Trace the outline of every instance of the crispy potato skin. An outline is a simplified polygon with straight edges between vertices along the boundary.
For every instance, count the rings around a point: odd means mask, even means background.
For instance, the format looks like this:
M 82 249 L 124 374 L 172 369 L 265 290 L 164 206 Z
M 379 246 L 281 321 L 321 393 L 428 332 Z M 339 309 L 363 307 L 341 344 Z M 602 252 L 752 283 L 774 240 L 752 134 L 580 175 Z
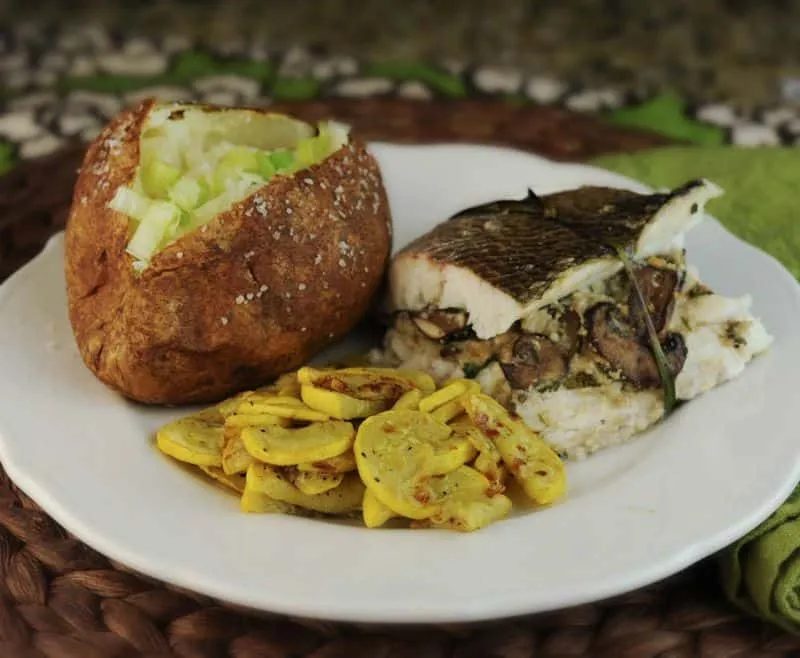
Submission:
M 391 217 L 381 174 L 373 157 L 355 140 L 322 162 L 291 177 L 277 178 L 200 229 L 182 237 L 157 254 L 143 274 L 136 274 L 125 250 L 129 237 L 128 218 L 106 206 L 120 186 L 129 185 L 136 175 L 140 129 L 153 103 L 148 100 L 115 118 L 88 149 L 76 185 L 65 237 L 65 271 L 70 319 L 79 351 L 87 367 L 104 383 L 125 396 L 147 404 L 210 403 L 236 391 L 257 386 L 282 373 L 303 365 L 316 353 L 352 329 L 364 315 L 381 284 L 391 251 Z

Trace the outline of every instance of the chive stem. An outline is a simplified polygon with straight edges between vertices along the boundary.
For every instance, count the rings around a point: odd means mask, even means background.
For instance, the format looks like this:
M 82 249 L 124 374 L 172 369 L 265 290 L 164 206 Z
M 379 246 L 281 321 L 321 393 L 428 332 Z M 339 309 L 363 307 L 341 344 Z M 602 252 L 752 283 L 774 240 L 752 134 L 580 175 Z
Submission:
M 655 356 L 656 363 L 664 392 L 664 402 L 665 416 L 670 414 L 676 405 L 675 379 L 669 367 L 668 361 L 662 347 L 649 310 L 640 287 L 637 282 L 633 271 L 631 260 L 625 250 L 615 246 L 616 251 L 623 264 L 625 270 L 635 292 L 638 303 L 643 310 L 643 314 L 650 344 Z

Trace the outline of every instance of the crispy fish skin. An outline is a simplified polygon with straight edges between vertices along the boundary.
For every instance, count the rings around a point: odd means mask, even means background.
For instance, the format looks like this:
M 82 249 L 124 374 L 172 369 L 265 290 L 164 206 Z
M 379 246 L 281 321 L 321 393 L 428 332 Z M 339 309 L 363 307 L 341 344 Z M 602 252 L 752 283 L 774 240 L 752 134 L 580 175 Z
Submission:
M 452 219 L 439 225 L 432 231 L 408 246 L 400 253 L 416 258 L 421 257 L 446 266 L 464 267 L 520 303 L 525 304 L 543 295 L 564 272 L 578 265 L 594 261 L 616 261 L 614 250 L 600 243 L 584 239 L 573 230 L 561 226 L 542 216 L 519 213 L 498 215 L 478 215 Z
M 694 222 L 704 202 L 722 193 L 721 189 L 705 180 L 692 180 L 669 192 L 644 195 L 620 189 L 590 186 L 549 195 L 542 199 L 545 216 L 586 239 L 614 245 L 630 252 L 635 256 L 652 255 L 666 247 L 673 238 L 685 232 Z M 648 244 L 648 229 L 655 228 L 660 214 L 671 210 L 676 224 L 673 229 L 666 232 L 667 243 L 655 239 L 655 244 Z
M 537 308 L 556 301 L 578 289 L 612 276 L 622 268 L 615 249 L 627 249 L 636 258 L 661 252 L 673 245 L 702 215 L 701 210 L 706 201 L 722 193 L 721 189 L 706 180 L 692 181 L 668 193 L 644 194 L 614 188 L 584 187 L 539 197 L 531 192 L 526 199 L 499 201 L 463 210 L 403 248 L 393 260 L 389 273 L 390 295 L 388 303 L 389 311 L 452 308 L 467 310 L 477 337 L 489 338 L 504 332 L 516 321 Z

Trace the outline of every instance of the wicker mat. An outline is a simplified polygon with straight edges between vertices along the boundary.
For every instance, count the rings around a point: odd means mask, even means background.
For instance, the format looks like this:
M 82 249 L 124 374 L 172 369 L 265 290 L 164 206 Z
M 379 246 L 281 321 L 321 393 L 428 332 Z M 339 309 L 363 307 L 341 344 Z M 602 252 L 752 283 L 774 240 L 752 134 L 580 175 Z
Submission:
M 800 656 L 800 640 L 741 614 L 723 599 L 712 562 L 703 562 L 659 584 L 604 602 L 526 618 L 468 626 L 396 628 L 330 624 L 247 613 L 129 572 L 70 536 L 12 484 L 0 467 L 0 658 L 123 658 L 132 657 L 343 658 L 490 657 L 505 658 L 588 656 L 616 658 L 751 657 Z M 353 124 L 357 133 L 369 139 L 409 142 L 466 141 L 511 145 L 562 160 L 580 160 L 611 151 L 641 149 L 664 143 L 662 137 L 610 128 L 593 118 L 549 108 L 519 108 L 493 101 L 460 101 L 447 104 L 385 100 L 317 102 L 285 107 L 308 120 L 333 114 Z M 84 146 L 77 144 L 46 159 L 24 163 L 0 181 L 0 281 L 35 255 L 52 233 L 62 228 Z

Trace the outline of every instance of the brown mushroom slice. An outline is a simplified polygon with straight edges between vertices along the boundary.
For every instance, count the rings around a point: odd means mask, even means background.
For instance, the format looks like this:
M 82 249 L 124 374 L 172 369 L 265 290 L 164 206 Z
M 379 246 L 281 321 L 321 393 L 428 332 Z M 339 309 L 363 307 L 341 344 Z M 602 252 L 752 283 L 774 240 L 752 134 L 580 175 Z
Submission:
M 536 366 L 524 365 L 500 362 L 500 366 L 505 377 L 512 390 L 518 390 L 527 391 L 533 386 L 538 383 L 538 372 Z
M 440 353 L 441 358 L 457 361 L 460 365 L 469 364 L 484 364 L 490 360 L 496 353 L 496 344 L 494 340 L 485 340 L 474 339 L 463 341 L 448 343 L 441 348 Z
M 428 311 L 423 311 L 412 315 L 412 320 L 420 331 L 427 337 L 433 340 L 440 340 L 451 334 L 463 331 L 467 325 L 467 316 L 466 312 L 457 310 L 432 310 Z
M 610 303 L 601 303 L 591 308 L 586 314 L 592 344 L 599 354 L 628 379 L 639 386 L 646 387 L 656 386 L 661 382 L 654 357 L 648 348 L 640 342 L 635 329 L 621 318 L 618 310 Z
M 412 316 L 412 320 L 421 333 L 432 340 L 441 340 L 447 333 L 439 327 L 439 326 L 423 317 L 417 316 Z
M 509 333 L 504 335 L 507 339 L 502 341 L 492 340 L 493 346 L 493 353 L 500 363 L 510 363 L 515 360 L 514 351 L 515 344 L 520 336 L 519 333 Z
M 675 297 L 679 282 L 679 274 L 676 270 L 646 266 L 637 269 L 634 274 L 636 282 L 641 292 L 656 331 L 660 337 L 666 326 L 673 309 Z M 646 325 L 642 309 L 636 291 L 632 288 L 628 301 L 633 323 L 638 328 L 640 337 L 646 336 Z
M 618 369 L 626 379 L 643 388 L 657 387 L 661 385 L 661 381 L 656 360 L 650 348 L 639 340 L 636 329 L 622 318 L 618 309 L 608 303 L 601 303 L 591 308 L 587 313 L 587 321 L 590 328 L 591 341 L 596 350 L 614 367 Z M 667 336 L 662 345 L 662 349 L 665 353 L 671 372 L 676 375 L 682 369 L 687 353 L 686 345 L 680 334 L 671 333 Z
M 527 390 L 536 384 L 556 382 L 565 377 L 567 373 L 567 360 L 557 344 L 544 336 L 537 334 L 523 334 L 514 344 L 512 351 L 512 360 L 499 363 L 506 378 L 513 389 Z
M 681 372 L 688 356 L 688 349 L 682 334 L 675 332 L 669 332 L 661 343 L 662 350 L 666 358 L 671 373 L 676 376 Z

